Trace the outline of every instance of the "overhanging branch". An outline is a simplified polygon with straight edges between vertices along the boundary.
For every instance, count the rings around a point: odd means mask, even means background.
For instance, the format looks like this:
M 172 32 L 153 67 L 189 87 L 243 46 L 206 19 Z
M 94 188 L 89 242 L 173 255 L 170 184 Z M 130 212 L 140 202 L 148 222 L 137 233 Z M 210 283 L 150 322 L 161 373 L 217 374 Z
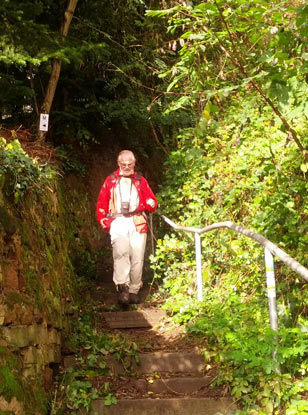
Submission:
M 250 80 L 249 82 L 252 86 L 260 95 L 263 99 L 272 109 L 278 117 L 279 117 L 288 133 L 289 137 L 294 140 L 301 152 L 304 158 L 308 161 L 308 153 L 298 138 L 295 131 L 286 119 L 279 109 L 267 95 L 263 91 L 259 84 L 254 80 Z M 215 0 L 215 4 L 220 14 L 222 21 L 225 26 L 230 38 L 234 51 L 233 53 L 225 46 L 217 35 L 216 36 L 218 43 L 220 48 L 231 61 L 240 71 L 247 79 L 249 76 L 245 68 L 243 63 L 238 54 L 228 25 L 226 21 L 220 8 Z

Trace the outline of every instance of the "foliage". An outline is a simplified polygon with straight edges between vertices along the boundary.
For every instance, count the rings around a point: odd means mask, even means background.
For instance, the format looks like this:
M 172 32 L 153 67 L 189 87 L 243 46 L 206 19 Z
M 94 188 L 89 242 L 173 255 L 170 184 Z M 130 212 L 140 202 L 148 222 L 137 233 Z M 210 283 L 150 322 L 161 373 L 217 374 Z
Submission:
M 24 398 L 23 386 L 20 382 L 20 380 L 18 377 L 20 367 L 19 369 L 18 359 L 5 348 L 1 346 L 0 351 L 0 392 L 1 396 L 4 396 L 9 402 L 14 396 L 20 399 Z
M 145 18 L 145 11 L 147 6 L 155 5 L 156 1 L 146 2 L 142 0 L 126 1 L 79 1 L 64 44 L 60 38 L 60 28 L 65 8 L 65 2 L 60 4 L 50 1 L 31 0 L 26 3 L 20 1 L 3 3 L 0 8 L 0 15 L 5 23 L 5 30 L 0 30 L 0 45 L 2 52 L 0 59 L 0 86 L 3 93 L 0 98 L 0 113 L 3 124 L 11 127 L 22 124 L 27 128 L 35 129 L 43 100 L 45 87 L 49 79 L 52 62 L 56 58 L 61 60 L 61 72 L 50 116 L 50 128 L 49 135 L 55 144 L 78 143 L 84 148 L 98 142 L 107 142 L 110 128 L 120 125 L 125 131 L 123 145 L 130 143 L 133 147 L 141 147 L 149 152 L 148 137 L 152 137 L 152 124 L 157 128 L 159 136 L 170 135 L 170 131 L 178 125 L 186 125 L 191 117 L 184 112 L 178 117 L 162 116 L 160 109 L 161 101 L 160 86 L 164 81 L 157 77 L 158 72 L 165 63 L 160 59 L 156 50 L 156 37 L 151 35 L 157 26 L 157 34 L 161 25 Z
M 307 91 L 307 41 L 305 19 L 307 15 L 307 4 L 292 7 L 289 1 L 261 3 L 257 1 L 245 2 L 238 0 L 223 1 L 214 0 L 207 2 L 178 2 L 174 7 L 164 10 L 150 10 L 146 15 L 166 19 L 169 33 L 173 38 L 169 40 L 173 50 L 177 52 L 174 64 L 159 75 L 169 80 L 167 91 L 174 91 L 173 101 L 166 111 L 188 108 L 201 115 L 203 113 L 205 123 L 222 118 L 222 113 L 231 96 L 234 100 L 238 94 L 245 95 L 249 94 L 251 98 L 262 97 L 263 102 L 273 111 L 273 116 L 278 115 L 284 128 L 302 150 L 301 140 L 305 135 L 296 138 L 297 131 L 291 128 L 293 121 L 307 116 L 308 110 L 306 99 Z
M 214 0 L 207 2 L 174 2 L 170 9 L 149 11 L 147 16 L 163 19 L 167 22 L 171 45 L 176 54 L 172 67 L 168 66 L 159 76 L 169 81 L 168 92 L 174 91 L 173 100 L 164 110 L 169 113 L 185 108 L 195 114 L 195 126 L 181 131 L 165 165 L 165 180 L 159 194 L 160 207 L 165 215 L 183 226 L 200 228 L 208 224 L 229 220 L 255 230 L 279 245 L 303 264 L 307 266 L 307 162 L 298 155 L 298 144 L 286 137 L 286 125 L 281 114 L 294 129 L 303 147 L 307 149 L 307 67 L 305 21 L 307 6 L 292 7 L 289 2 L 272 2 L 268 3 L 235 1 L 223 2 Z M 220 230 L 202 235 L 203 261 L 202 267 L 204 304 L 197 303 L 195 291 L 194 243 L 190 234 L 174 234 L 173 230 L 158 242 L 152 265 L 156 277 L 162 280 L 160 295 L 165 297 L 165 307 L 177 322 L 187 325 L 189 331 L 206 339 L 205 358 L 214 359 L 219 366 L 219 375 L 215 384 L 224 385 L 243 406 L 242 414 L 306 413 L 307 341 L 306 284 L 280 263 L 276 263 L 277 293 L 280 331 L 277 335 L 269 327 L 264 275 L 263 253 L 255 243 L 227 231 Z
M 78 309 L 79 317 L 74 325 L 73 337 L 71 340 L 71 347 L 77 351 L 75 355 L 76 361 L 75 366 L 68 369 L 61 378 L 61 381 L 55 386 L 54 395 L 52 402 L 51 414 L 56 415 L 66 408 L 77 411 L 83 409 L 88 413 L 90 413 L 92 401 L 99 398 L 104 400 L 106 406 L 112 405 L 117 403 L 117 399 L 114 395 L 114 391 L 108 377 L 110 371 L 107 362 L 108 357 L 112 356 L 122 363 L 123 367 L 128 371 L 133 360 L 139 362 L 136 344 L 128 340 L 119 333 L 111 334 L 101 332 L 93 328 L 95 324 L 93 312 L 95 312 L 95 307 L 89 307 L 83 306 Z M 96 380 L 100 380 L 99 385 L 101 386 L 96 386 Z
M 30 157 L 22 148 L 19 141 L 16 139 L 8 143 L 2 138 L 0 138 L 0 176 L 7 176 L 9 179 L 6 185 L 8 195 L 13 197 L 15 204 L 19 204 L 25 193 L 31 189 L 40 192 L 51 180 L 54 177 L 55 171 L 45 164 L 41 163 L 37 160 Z
M 31 127 L 35 122 L 35 105 L 42 101 L 42 88 L 49 76 L 51 59 L 58 56 L 62 61 L 62 72 L 52 115 L 54 142 L 77 140 L 85 148 L 101 136 L 100 142 L 110 143 L 108 129 L 119 125 L 130 132 L 126 143 L 143 151 L 152 148 L 152 142 L 138 138 L 152 132 L 150 120 L 168 155 L 165 167 L 165 181 L 158 196 L 162 212 L 183 225 L 197 227 L 229 219 L 263 234 L 307 266 L 307 161 L 297 147 L 307 148 L 308 117 L 307 94 L 307 3 L 299 1 L 245 1 L 241 0 L 171 1 L 166 10 L 160 9 L 165 2 L 136 0 L 124 2 L 81 2 L 78 8 L 66 44 L 62 45 L 57 35 L 64 5 L 49 1 L 32 0 L 28 2 L 3 2 L 0 11 L 6 18 L 0 34 L 3 53 L 0 66 L 0 83 L 4 92 L 0 99 L 1 119 L 6 123 L 24 123 Z M 264 281 L 263 253 L 255 243 L 228 231 L 217 231 L 202 236 L 204 305 L 195 300 L 194 242 L 191 236 L 169 232 L 158 242 L 156 255 L 152 260 L 156 278 L 161 279 L 161 295 L 166 298 L 165 307 L 179 324 L 186 324 L 189 331 L 207 340 L 204 356 L 220 365 L 216 383 L 225 386 L 243 405 L 243 414 L 256 415 L 307 413 L 307 285 L 281 263 L 276 263 L 279 333 L 273 333 L 269 327 Z M 60 403 L 89 409 L 92 399 L 101 394 L 109 404 L 113 399 L 109 385 L 99 392 L 92 387 L 92 379 L 107 372 L 104 356 L 116 353 L 121 360 L 136 358 L 135 345 L 127 345 L 123 340 L 94 333 L 85 320 L 77 330 L 76 347 L 83 351 L 78 369 L 67 372 L 68 397 L 65 401 L 60 387 Z M 10 148 L 4 142 L 1 146 L 2 171 L 13 177 L 11 195 L 17 193 L 17 201 L 44 175 L 13 141 Z M 65 150 L 62 154 L 65 168 L 83 173 L 82 166 Z M 38 27 L 44 35 L 35 43 L 28 40 Z M 50 247 L 44 245 L 50 265 L 53 259 Z M 92 256 L 81 258 L 84 264 L 93 265 Z M 146 2 L 150 10 L 145 15 Z
M 88 279 L 94 275 L 94 261 L 89 252 L 85 235 L 80 239 L 79 234 L 82 223 L 90 234 L 92 227 L 88 226 L 89 214 L 89 205 L 85 192 L 74 192 L 71 187 L 69 192 L 52 164 L 46 165 L 26 154 L 18 141 L 15 140 L 9 143 L 2 142 L 0 154 L 1 184 L 1 209 L 0 216 L 1 222 L 11 220 L 14 224 L 13 231 L 9 233 L 9 226 L 1 226 L 0 244 L 2 261 L 12 263 L 12 253 L 14 269 L 22 282 L 21 292 L 15 291 L 6 292 L 3 301 L 11 310 L 35 308 L 35 322 L 38 318 L 49 322 L 55 327 L 61 327 L 63 338 L 68 336 L 69 324 L 64 324 L 69 310 L 76 297 L 77 286 L 80 280 L 77 276 L 78 270 L 82 277 Z M 43 415 L 47 412 L 46 393 L 43 387 L 43 380 L 38 373 L 34 380 L 29 378 L 31 384 L 24 382 L 19 357 L 20 352 L 18 348 L 12 355 L 6 354 L 2 357 L 2 350 L 0 350 L 0 394 L 9 400 L 15 395 L 22 406 L 24 404 L 26 413 Z M 80 269 L 75 266 L 74 256 L 84 252 Z M 12 318 L 22 319 L 15 310 Z M 14 195 L 16 189 L 20 190 L 18 200 Z M 6 270 L 4 267 L 4 277 L 2 283 L 5 282 Z M 26 315 L 31 317 L 32 311 Z
M 74 150 L 71 145 L 64 146 L 60 145 L 55 148 L 58 158 L 61 162 L 61 169 L 66 173 L 72 173 L 80 177 L 85 177 L 86 171 L 86 167 L 84 163 L 81 158 L 81 155 L 77 153 L 76 149 Z
M 204 304 L 200 304 L 196 299 L 194 252 L 194 241 L 190 234 L 169 232 L 157 242 L 156 255 L 151 259 L 156 278 L 162 278 L 161 296 L 166 297 L 165 307 L 178 323 L 188 324 L 188 329 L 196 335 L 204 336 L 208 343 L 205 355 L 209 359 L 213 358 L 220 364 L 220 376 L 216 383 L 227 385 L 234 396 L 241 400 L 243 407 L 252 411 L 259 407 L 259 413 L 271 414 L 276 408 L 300 407 L 300 397 L 306 388 L 296 391 L 292 387 L 296 381 L 300 385 L 306 377 L 307 355 L 306 307 L 307 301 L 306 285 L 280 263 L 276 264 L 277 289 L 280 331 L 277 345 L 274 334 L 269 328 L 264 276 L 264 261 L 262 251 L 255 243 L 240 236 L 222 230 L 202 235 L 203 263 Z M 224 122 L 209 124 L 205 131 L 197 127 L 183 132 L 178 137 L 178 149 L 172 152 L 166 164 L 166 179 L 158 196 L 161 209 L 165 215 L 181 225 L 199 228 L 208 224 L 229 220 L 236 222 L 249 229 L 254 229 L 280 245 L 303 264 L 307 266 L 307 225 L 306 221 L 307 189 L 306 174 L 294 143 L 288 143 L 287 149 L 282 139 L 283 133 L 271 119 L 271 113 L 264 111 L 260 116 L 258 107 L 251 106 L 250 98 L 233 103 L 225 113 Z M 238 131 L 238 118 L 243 116 L 238 107 L 244 104 L 251 120 Z M 277 364 L 281 369 L 281 374 L 276 372 Z M 271 358 L 275 351 L 276 361 Z
M 220 377 L 217 382 L 229 385 L 230 391 L 246 408 L 244 413 L 270 414 L 278 408 L 289 410 L 297 405 L 304 408 L 300 397 L 305 388 L 298 392 L 291 388 L 296 380 L 300 384 L 306 376 L 306 306 L 307 302 L 306 285 L 280 263 L 276 264 L 280 332 L 275 363 L 271 358 L 275 349 L 273 333 L 263 327 L 269 324 L 267 306 L 265 295 L 263 253 L 255 243 L 226 231 L 216 231 L 202 235 L 203 259 L 203 276 L 205 305 L 199 305 L 195 298 L 195 287 L 194 242 L 189 234 L 176 235 L 170 232 L 158 242 L 155 257 L 151 259 L 157 278 L 162 278 L 161 295 L 167 296 L 165 306 L 178 322 L 189 323 L 189 330 L 198 335 L 205 336 L 209 344 L 204 356 L 216 359 L 220 366 Z M 165 215 L 181 225 L 199 228 L 212 223 L 230 220 L 257 231 L 280 245 L 303 264 L 307 266 L 307 230 L 306 216 L 307 196 L 306 165 L 298 156 L 298 150 L 295 144 L 284 140 L 284 133 L 279 119 L 272 116 L 270 109 L 263 106 L 259 98 L 242 95 L 239 91 L 237 96 L 228 98 L 228 107 L 224 107 L 224 117 L 210 122 L 206 114 L 202 114 L 195 128 L 184 130 L 177 138 L 177 148 L 170 155 L 165 167 L 166 180 L 159 194 L 160 207 Z M 306 137 L 307 124 L 305 119 L 299 119 L 294 121 L 302 137 Z M 281 374 L 276 373 L 275 364 L 280 364 Z
M 34 414 L 36 413 L 45 414 L 46 402 L 46 397 L 42 387 L 41 379 L 39 377 L 34 381 L 32 380 L 30 385 L 29 379 L 26 379 L 21 376 L 22 368 L 21 362 L 16 354 L 10 348 L 1 346 L 0 349 L 0 394 L 5 400 L 9 402 L 15 397 L 23 406 L 26 414 Z M 11 412 L 4 412 L 4 415 L 7 414 L 11 414 Z

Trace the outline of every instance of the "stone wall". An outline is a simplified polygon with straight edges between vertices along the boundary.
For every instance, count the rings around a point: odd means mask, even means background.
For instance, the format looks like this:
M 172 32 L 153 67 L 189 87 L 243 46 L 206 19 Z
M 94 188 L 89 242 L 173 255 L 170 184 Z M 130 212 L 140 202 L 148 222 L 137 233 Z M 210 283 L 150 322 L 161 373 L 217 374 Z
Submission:
M 89 208 L 85 192 L 69 190 L 70 198 L 64 184 L 56 181 L 41 196 L 31 192 L 17 207 L 13 202 L 2 178 L 0 185 L 0 414 L 41 415 L 47 413 L 48 392 L 52 386 L 54 371 L 61 361 L 61 349 L 70 336 L 71 324 L 78 291 L 78 279 L 74 265 L 74 255 L 89 252 L 85 235 L 79 238 L 85 228 L 90 235 L 93 221 L 89 219 Z

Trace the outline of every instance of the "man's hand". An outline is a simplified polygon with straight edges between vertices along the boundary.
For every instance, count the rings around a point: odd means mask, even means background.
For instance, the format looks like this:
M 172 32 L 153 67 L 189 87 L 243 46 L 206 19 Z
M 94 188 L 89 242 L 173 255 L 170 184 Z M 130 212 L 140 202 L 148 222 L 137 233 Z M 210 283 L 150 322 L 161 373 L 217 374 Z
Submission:
M 101 219 L 100 223 L 102 228 L 105 230 L 105 229 L 109 228 L 110 224 L 109 218 L 108 218 L 104 217 L 106 218 Z
M 151 208 L 154 208 L 155 206 L 155 201 L 152 199 L 147 199 L 146 202 Z

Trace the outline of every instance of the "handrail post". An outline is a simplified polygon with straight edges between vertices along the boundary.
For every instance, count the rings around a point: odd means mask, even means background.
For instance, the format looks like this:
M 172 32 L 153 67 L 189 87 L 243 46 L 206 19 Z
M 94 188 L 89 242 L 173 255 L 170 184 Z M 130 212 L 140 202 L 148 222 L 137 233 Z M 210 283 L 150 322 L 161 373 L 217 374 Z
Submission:
M 278 320 L 277 316 L 276 297 L 276 290 L 274 270 L 274 265 L 273 256 L 269 250 L 265 247 L 265 261 L 266 273 L 267 291 L 269 310 L 270 322 L 270 326 L 274 331 L 278 331 Z
M 201 254 L 201 240 L 199 232 L 195 232 L 195 252 L 196 260 L 197 280 L 197 297 L 199 301 L 203 301 L 202 282 L 202 273 Z
M 277 332 L 278 330 L 277 304 L 276 303 L 276 289 L 274 269 L 274 263 L 273 256 L 269 249 L 265 248 L 265 263 L 266 271 L 267 291 L 269 310 L 270 321 L 270 325 L 271 329 Z M 278 345 L 277 340 L 278 342 L 278 337 L 276 336 L 274 341 L 275 343 L 275 348 L 272 355 L 274 361 L 276 362 L 277 350 Z M 280 374 L 280 366 L 276 363 L 276 372 Z

